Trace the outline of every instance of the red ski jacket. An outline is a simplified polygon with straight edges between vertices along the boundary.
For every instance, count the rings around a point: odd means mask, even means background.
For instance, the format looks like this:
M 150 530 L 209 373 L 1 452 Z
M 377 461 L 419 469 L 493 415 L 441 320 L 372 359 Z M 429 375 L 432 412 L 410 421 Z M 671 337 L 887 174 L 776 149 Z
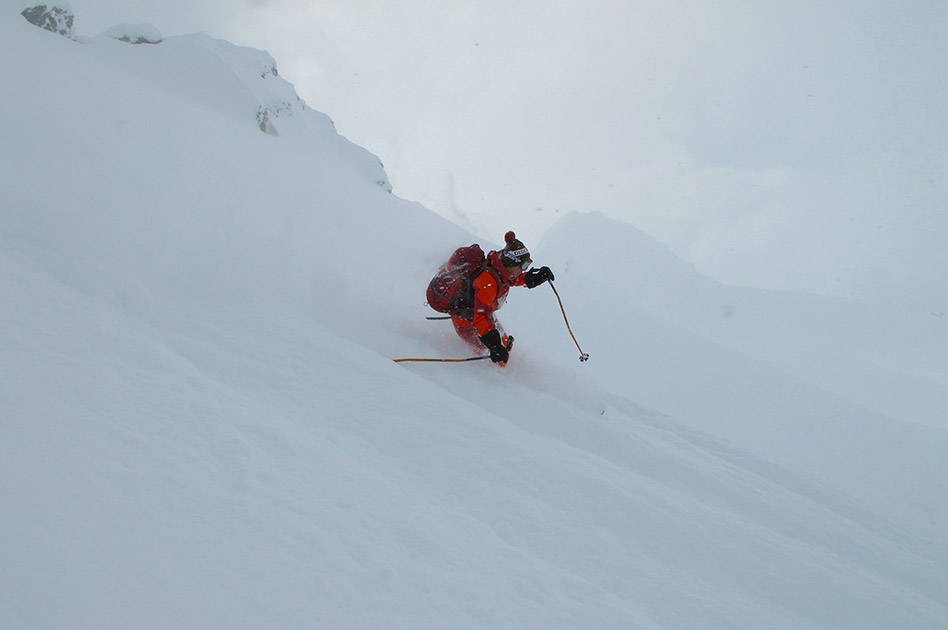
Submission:
M 488 254 L 485 269 L 473 282 L 474 292 L 474 325 L 481 337 L 497 327 L 493 315 L 504 303 L 511 286 L 523 286 L 525 282 L 525 275 L 520 268 L 516 268 L 519 273 L 516 277 L 512 277 L 508 269 L 502 264 L 499 252 L 494 251 Z

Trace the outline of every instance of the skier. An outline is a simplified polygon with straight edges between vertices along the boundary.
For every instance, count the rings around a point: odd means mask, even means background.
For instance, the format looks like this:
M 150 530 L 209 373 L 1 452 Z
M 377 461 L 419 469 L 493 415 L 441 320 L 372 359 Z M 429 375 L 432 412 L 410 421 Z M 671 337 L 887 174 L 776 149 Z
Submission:
M 475 349 L 488 348 L 491 361 L 504 367 L 509 358 L 509 343 L 512 339 L 507 337 L 493 315 L 504 303 L 511 286 L 525 286 L 532 289 L 547 281 L 556 280 L 549 266 L 528 271 L 532 261 L 529 251 L 512 231 L 508 231 L 505 236 L 506 247 L 499 251 L 492 251 L 487 254 L 483 269 L 473 280 L 473 307 L 460 307 L 449 310 L 457 334 Z

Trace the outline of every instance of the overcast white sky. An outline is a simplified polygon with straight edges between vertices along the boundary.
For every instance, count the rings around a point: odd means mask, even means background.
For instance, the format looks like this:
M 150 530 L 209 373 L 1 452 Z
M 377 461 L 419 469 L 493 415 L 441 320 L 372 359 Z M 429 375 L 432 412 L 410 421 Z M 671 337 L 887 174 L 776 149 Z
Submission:
M 496 242 L 512 227 L 530 245 L 562 212 L 598 210 L 634 224 L 664 242 L 699 269 L 725 282 L 843 294 L 881 289 L 948 294 L 948 30 L 948 4 L 939 0 L 834 0 L 687 1 L 683 0 L 484 1 L 383 0 L 71 0 L 80 35 L 94 35 L 120 22 L 152 23 L 166 36 L 199 31 L 271 52 L 280 70 L 309 105 L 331 116 L 342 134 L 380 156 L 400 197 L 416 200 Z

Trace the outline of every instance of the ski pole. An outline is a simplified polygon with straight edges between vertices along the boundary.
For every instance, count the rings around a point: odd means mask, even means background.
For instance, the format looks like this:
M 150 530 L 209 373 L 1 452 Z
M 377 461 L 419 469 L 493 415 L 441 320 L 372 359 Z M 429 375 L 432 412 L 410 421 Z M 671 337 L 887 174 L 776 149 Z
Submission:
M 567 328 L 574 342 L 581 354 L 579 358 L 580 362 L 584 362 L 589 359 L 589 355 L 583 352 L 571 330 L 562 302 L 551 280 L 549 284 L 553 290 L 559 303 Z

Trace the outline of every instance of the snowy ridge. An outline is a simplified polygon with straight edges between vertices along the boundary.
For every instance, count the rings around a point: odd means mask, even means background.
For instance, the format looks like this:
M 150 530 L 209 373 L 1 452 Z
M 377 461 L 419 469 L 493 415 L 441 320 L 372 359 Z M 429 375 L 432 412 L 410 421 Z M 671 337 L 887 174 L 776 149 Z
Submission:
M 560 232 L 531 247 L 536 261 L 552 265 L 573 326 L 593 360 L 580 365 L 549 288 L 515 292 L 499 316 L 518 342 L 510 365 L 396 365 L 390 358 L 412 355 L 456 356 L 469 352 L 444 322 L 425 322 L 424 286 L 448 250 L 481 239 L 386 191 L 377 159 L 339 136 L 309 108 L 278 122 L 279 136 L 261 133 L 252 116 L 280 77 L 259 75 L 261 56 L 200 35 L 168 38 L 157 46 L 133 46 L 103 37 L 77 43 L 37 29 L 14 13 L 0 16 L 0 39 L 22 59 L 2 81 L 17 98 L 0 101 L 0 195 L 0 505 L 0 627 L 195 628 L 939 628 L 948 616 L 948 544 L 944 532 L 944 431 L 906 426 L 649 311 L 610 263 L 624 250 L 637 287 L 656 279 L 649 302 L 687 310 L 691 297 L 676 278 L 709 295 L 723 288 L 663 256 L 661 248 L 593 215 L 570 217 L 562 229 L 607 248 L 577 250 Z
M 604 270 L 604 276 L 621 277 L 629 305 L 750 356 L 756 359 L 905 422 L 918 423 L 944 429 L 948 397 L 944 375 L 948 373 L 948 336 L 940 314 L 901 305 L 828 298 L 821 296 L 724 286 L 701 274 L 662 245 L 634 228 L 596 214 L 567 216 L 545 238 L 543 246 L 572 253 L 557 263 L 566 267 L 581 265 L 588 270 Z M 893 396 L 895 389 L 904 393 Z
M 131 50 L 115 51 L 117 33 L 131 30 L 121 26 L 118 30 L 111 29 L 99 37 L 83 39 L 84 44 L 93 51 L 99 53 L 103 62 L 125 69 L 138 80 L 145 80 L 171 92 L 177 97 L 186 97 L 203 106 L 248 123 L 253 121 L 261 131 L 271 135 L 285 133 L 299 142 L 330 146 L 361 166 L 363 172 L 380 186 L 391 192 L 391 186 L 377 157 L 339 137 L 329 117 L 306 106 L 291 83 L 279 76 L 275 59 L 266 52 L 215 39 L 204 33 L 164 38 L 156 46 L 136 46 Z M 137 37 L 148 36 L 147 31 L 139 27 L 131 31 Z

